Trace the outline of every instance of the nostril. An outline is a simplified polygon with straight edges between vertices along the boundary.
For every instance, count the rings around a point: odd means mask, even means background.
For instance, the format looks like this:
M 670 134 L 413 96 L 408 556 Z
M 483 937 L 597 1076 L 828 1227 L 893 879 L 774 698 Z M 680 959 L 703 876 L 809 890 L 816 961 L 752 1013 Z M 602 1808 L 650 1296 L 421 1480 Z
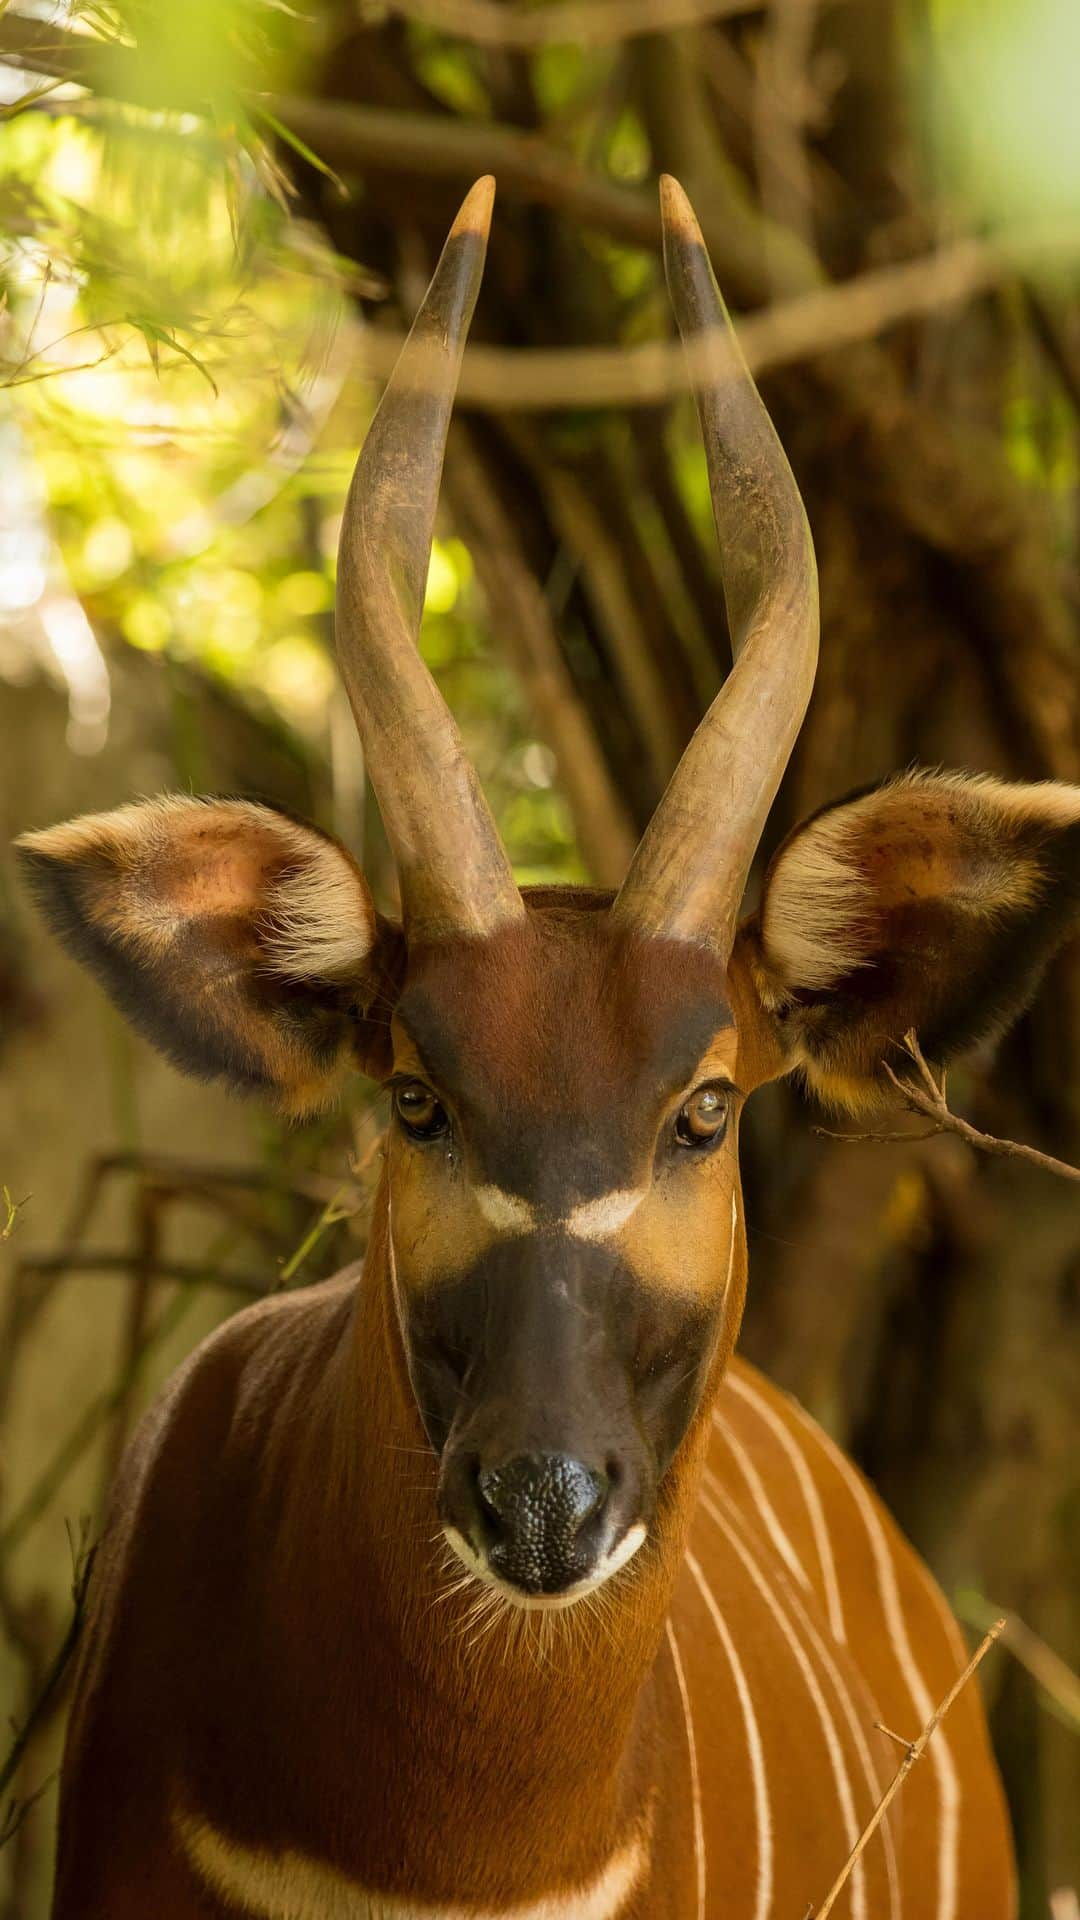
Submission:
M 577 1516 L 577 1526 L 582 1527 L 588 1521 L 595 1517 L 605 1506 L 611 1489 L 611 1474 L 582 1469 L 584 1477 L 579 1487 L 579 1508 Z
M 491 1529 L 497 1533 L 501 1530 L 502 1506 L 505 1499 L 505 1489 L 498 1470 L 482 1470 L 477 1461 L 470 1471 L 480 1513 Z
M 519 1454 L 494 1466 L 469 1466 L 474 1498 L 474 1527 L 482 1531 L 492 1570 L 527 1592 L 558 1592 L 590 1574 L 604 1543 L 605 1517 L 613 1485 L 626 1476 L 614 1458 L 595 1469 L 566 1453 Z

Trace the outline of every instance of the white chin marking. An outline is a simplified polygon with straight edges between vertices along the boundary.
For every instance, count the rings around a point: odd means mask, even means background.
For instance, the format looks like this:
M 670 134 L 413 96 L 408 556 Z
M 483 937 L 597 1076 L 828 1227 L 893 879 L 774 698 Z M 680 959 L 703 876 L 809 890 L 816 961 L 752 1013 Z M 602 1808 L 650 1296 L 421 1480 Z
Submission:
M 632 1525 L 613 1549 L 601 1561 L 591 1576 L 556 1594 L 529 1594 L 501 1579 L 458 1530 L 450 1525 L 443 1527 L 444 1537 L 464 1566 L 484 1585 L 501 1593 L 518 1608 L 525 1611 L 552 1611 L 566 1609 L 599 1588 L 629 1562 L 645 1541 L 648 1531 L 642 1522 Z

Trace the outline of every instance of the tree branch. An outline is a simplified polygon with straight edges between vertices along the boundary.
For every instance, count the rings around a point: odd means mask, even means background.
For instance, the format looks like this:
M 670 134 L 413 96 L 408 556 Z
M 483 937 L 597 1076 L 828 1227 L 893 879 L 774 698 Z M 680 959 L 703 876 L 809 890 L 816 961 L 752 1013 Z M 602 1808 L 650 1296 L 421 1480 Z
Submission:
M 761 12 L 761 0 L 560 0 L 560 4 L 541 9 L 500 5 L 499 0 L 389 0 L 389 12 L 435 27 L 440 31 L 481 45 L 529 50 L 552 44 L 606 45 L 640 36 L 672 32 L 714 20 Z
M 925 257 L 861 274 L 855 279 L 800 294 L 738 319 L 740 349 L 752 374 L 837 351 L 874 338 L 892 326 L 970 299 L 1044 261 L 1080 255 L 1080 222 L 1002 235 L 992 243 L 968 237 Z M 466 348 L 457 391 L 458 405 L 515 412 L 607 407 L 651 407 L 685 394 L 699 366 L 714 365 L 715 345 L 710 339 L 689 356 L 678 341 L 655 341 L 629 347 L 515 348 L 475 345 Z M 358 359 L 377 378 L 387 378 L 405 341 L 403 332 L 367 328 L 360 339 Z
M 16 1778 L 24 1756 L 36 1730 L 46 1715 L 74 1653 L 83 1626 L 87 1594 L 97 1548 L 89 1543 L 87 1526 L 84 1522 L 77 1546 L 73 1545 L 72 1597 L 73 1607 L 72 1617 L 63 1641 L 48 1669 L 42 1686 L 0 1769 L 0 1796 L 5 1794 Z M 25 1801 L 11 1800 L 6 1810 L 0 1814 L 0 1850 L 13 1839 L 33 1806 L 51 1782 L 47 1781 Z
M 1040 263 L 1080 252 L 1080 222 L 1054 222 L 1000 236 L 992 243 L 966 238 L 925 258 L 883 268 L 838 285 L 823 284 L 817 264 L 781 229 L 714 191 L 701 200 L 702 229 L 721 278 L 728 287 L 762 299 L 768 291 L 774 240 L 778 281 L 800 292 L 741 322 L 740 341 L 752 372 L 870 340 L 887 327 L 973 296 Z M 347 173 L 370 168 L 462 182 L 489 171 L 497 174 L 501 194 L 513 201 L 551 206 L 578 225 L 592 227 L 625 244 L 659 253 L 662 229 L 655 195 L 608 181 L 535 134 L 508 125 L 288 95 L 251 97 L 252 111 L 269 105 L 283 126 L 337 170 Z M 631 349 L 519 350 L 473 347 L 466 354 L 459 386 L 460 403 L 523 410 L 607 405 L 652 405 L 685 392 L 688 375 L 682 349 L 676 342 L 657 342 Z M 8 12 L 0 16 L 0 55 L 123 101 L 158 108 L 203 111 L 206 103 L 164 92 L 158 69 L 148 78 L 136 50 Z M 369 331 L 362 347 L 366 364 L 377 374 L 389 373 L 403 336 Z
M 579 841 L 592 874 L 601 886 L 621 885 L 636 842 L 631 819 L 611 777 L 586 710 L 562 654 L 550 608 L 538 582 L 520 549 L 519 529 L 492 482 L 473 431 L 460 422 L 452 429 L 445 479 L 454 519 L 471 547 L 493 624 L 519 677 L 527 705 L 558 764 L 560 778 L 572 809 Z
M 858 1860 L 881 1823 L 908 1774 L 923 1755 L 937 1727 L 971 1679 L 990 1648 L 1004 1629 L 1007 1622 L 1003 1619 L 997 1622 L 985 1636 L 964 1670 L 935 1710 L 917 1740 L 910 1744 L 895 1776 L 883 1794 L 837 1878 L 820 1906 L 807 1914 L 806 1920 L 825 1920 L 832 1911 Z M 888 1729 L 879 1728 L 893 1739 L 899 1738 Z
M 19 1264 L 18 1274 L 47 1277 L 79 1274 L 90 1275 L 123 1275 L 137 1280 L 144 1264 L 139 1254 L 124 1250 L 106 1250 L 87 1252 L 67 1247 L 47 1252 L 28 1254 Z M 215 1287 L 257 1298 L 265 1296 L 272 1288 L 272 1279 L 264 1275 L 208 1271 L 204 1263 L 155 1258 L 153 1265 L 153 1277 L 158 1280 L 208 1287 Z
M 823 1128 L 815 1129 L 826 1137 L 853 1143 L 869 1142 L 883 1144 L 929 1138 L 942 1133 L 954 1134 L 982 1152 L 999 1157 L 1024 1160 L 1071 1182 L 1080 1182 L 1080 1168 L 1049 1155 L 1029 1145 L 986 1134 L 952 1112 L 947 1103 L 945 1075 L 938 1083 L 923 1053 L 913 1028 L 905 1035 L 903 1045 L 915 1065 L 917 1077 L 896 1074 L 888 1062 L 882 1062 L 884 1071 L 910 1110 L 926 1118 L 932 1123 L 927 1131 L 919 1135 L 902 1132 L 837 1133 Z
M 1018 1615 L 1010 1612 L 1006 1614 L 1001 1643 L 1025 1669 L 1040 1690 L 1049 1709 L 1074 1732 L 1080 1733 L 1080 1677 L 1059 1654 Z M 988 1620 L 994 1620 L 999 1612 L 980 1594 L 969 1591 L 956 1596 L 955 1605 L 956 1613 L 977 1631 L 986 1631 Z

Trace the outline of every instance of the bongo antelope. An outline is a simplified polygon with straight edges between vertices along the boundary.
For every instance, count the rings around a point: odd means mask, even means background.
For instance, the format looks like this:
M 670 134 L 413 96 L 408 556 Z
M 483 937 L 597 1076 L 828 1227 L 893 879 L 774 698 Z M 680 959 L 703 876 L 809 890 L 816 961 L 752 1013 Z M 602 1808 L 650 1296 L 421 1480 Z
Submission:
M 879 1097 L 882 1056 L 911 1026 L 937 1058 L 1002 1026 L 1021 1006 L 1067 928 L 1080 874 L 1080 789 L 919 772 L 826 808 L 792 834 L 770 863 L 757 913 L 737 919 L 747 871 L 810 696 L 818 647 L 815 557 L 794 479 L 747 372 L 733 361 L 726 316 L 689 203 L 673 180 L 662 183 L 667 277 L 680 330 L 692 346 L 736 664 L 681 763 L 616 897 L 575 888 L 518 889 L 456 729 L 415 647 L 452 393 L 484 258 L 494 183 L 481 180 L 467 197 L 359 459 L 342 528 L 338 598 L 339 658 L 401 881 L 402 924 L 381 916 L 351 855 L 317 829 L 247 801 L 165 797 L 26 836 L 23 854 L 51 924 L 127 1013 L 182 1068 L 269 1096 L 289 1115 L 323 1108 L 352 1068 L 389 1081 L 393 1113 L 363 1270 L 241 1312 L 196 1351 L 141 1426 L 119 1477 L 94 1580 L 65 1757 L 54 1920 L 804 1920 L 847 1856 L 897 1759 L 875 1722 L 913 1738 L 959 1670 L 961 1638 L 933 1581 L 852 1466 L 793 1403 L 732 1356 L 747 1278 L 736 1141 L 742 1103 L 761 1082 L 795 1071 L 824 1099 L 851 1110 Z M 967 1689 L 852 1874 L 837 1911 L 848 1920 L 1005 1920 L 1015 1911 L 1010 1836 L 977 1698 Z

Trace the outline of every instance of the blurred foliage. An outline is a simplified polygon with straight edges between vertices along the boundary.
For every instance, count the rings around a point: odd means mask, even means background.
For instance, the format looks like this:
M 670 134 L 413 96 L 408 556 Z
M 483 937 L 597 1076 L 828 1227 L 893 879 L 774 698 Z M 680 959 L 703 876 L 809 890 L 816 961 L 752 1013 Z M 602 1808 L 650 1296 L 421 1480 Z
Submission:
M 54 94 L 0 124 L 0 372 L 55 549 L 51 556 L 25 522 L 0 530 L 0 617 L 19 618 L 40 599 L 49 569 L 66 577 L 105 652 L 122 644 L 196 666 L 299 733 L 309 750 L 329 756 L 333 569 L 343 497 L 375 394 L 343 389 L 350 345 L 348 295 L 378 289 L 378 279 L 339 259 L 314 227 L 295 216 L 288 180 L 266 137 L 280 123 L 242 90 L 299 75 L 298 18 L 288 8 L 247 0 L 184 3 L 111 9 L 112 31 L 138 35 L 141 82 L 153 101 L 167 75 L 170 94 L 190 92 L 210 109 L 195 117 Z M 581 878 L 568 811 L 553 787 L 553 757 L 531 734 L 515 685 L 488 642 L 469 555 L 459 540 L 442 540 L 434 548 L 422 648 L 464 728 L 523 879 Z M 431 79 L 464 66 L 430 38 Z M 197 783 L 198 765 L 177 770 Z

